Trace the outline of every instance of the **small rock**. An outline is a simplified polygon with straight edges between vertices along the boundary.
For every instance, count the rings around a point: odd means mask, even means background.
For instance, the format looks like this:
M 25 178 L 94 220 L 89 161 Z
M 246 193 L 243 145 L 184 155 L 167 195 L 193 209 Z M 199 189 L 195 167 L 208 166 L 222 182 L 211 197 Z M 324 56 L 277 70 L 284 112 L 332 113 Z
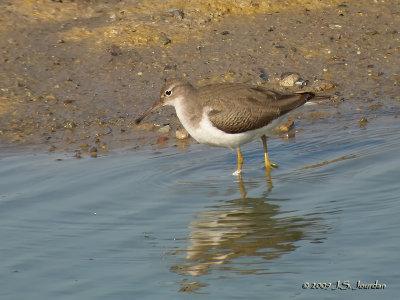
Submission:
M 180 140 L 187 139 L 189 136 L 189 134 L 186 129 L 179 129 L 178 131 L 177 129 L 175 135 L 178 140 Z
M 164 12 L 163 15 L 167 17 L 172 17 L 176 19 L 181 20 L 184 18 L 184 14 L 183 10 L 177 8 L 173 8 Z
M 165 126 L 159 128 L 158 131 L 158 132 L 163 133 L 168 133 L 170 131 L 170 127 L 169 125 L 165 125 Z
M 314 88 L 318 91 L 324 91 L 332 89 L 336 87 L 334 83 L 322 80 L 321 80 L 316 84 L 318 85 Z
M 329 28 L 332 29 L 341 29 L 342 27 L 342 25 L 334 24 L 329 24 Z
M 286 73 L 282 73 L 281 76 L 280 85 L 283 86 L 288 87 L 293 86 L 299 81 L 300 77 L 301 76 L 297 73 L 291 72 L 284 72 Z
M 229 31 L 225 30 L 226 31 L 222 31 L 221 34 L 222 35 L 228 35 L 229 33 Z
M 110 54 L 113 56 L 118 56 L 122 54 L 122 52 L 121 48 L 115 45 L 111 45 L 110 49 L 109 50 Z
M 287 120 L 285 123 L 284 123 L 276 127 L 278 128 L 275 128 L 279 131 L 284 132 L 288 132 L 289 130 L 293 128 L 294 124 L 294 120 L 292 119 Z
M 168 71 L 175 70 L 177 69 L 177 65 L 167 65 L 164 67 L 164 71 Z
M 365 128 L 368 122 L 367 118 L 366 117 L 362 117 L 359 121 L 359 125 L 360 127 Z
M 63 127 L 67 129 L 72 129 L 77 127 L 77 125 L 74 121 L 70 120 L 72 121 L 67 121 L 65 122 Z
M 89 152 L 91 156 L 91 157 L 96 158 L 98 155 L 98 151 L 96 147 L 91 147 L 89 150 Z
M 66 106 L 75 102 L 77 100 L 73 100 L 67 99 L 69 100 L 64 100 L 63 103 L 64 106 Z

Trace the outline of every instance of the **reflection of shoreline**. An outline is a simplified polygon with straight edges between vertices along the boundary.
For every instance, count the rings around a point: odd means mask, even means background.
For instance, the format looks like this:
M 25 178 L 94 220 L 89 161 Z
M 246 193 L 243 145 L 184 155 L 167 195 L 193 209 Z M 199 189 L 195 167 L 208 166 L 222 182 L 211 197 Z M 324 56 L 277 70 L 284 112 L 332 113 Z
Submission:
M 293 251 L 297 248 L 296 243 L 308 236 L 306 232 L 308 227 L 314 225 L 319 219 L 306 219 L 299 217 L 291 217 L 279 218 L 280 211 L 278 205 L 267 203 L 267 198 L 243 198 L 227 201 L 220 205 L 215 206 L 196 215 L 194 220 L 189 223 L 190 233 L 189 239 L 190 244 L 186 250 L 186 257 L 180 265 L 172 267 L 173 272 L 186 276 L 201 276 L 207 274 L 215 269 L 233 272 L 244 272 L 248 274 L 260 274 L 268 272 L 267 263 L 278 258 L 284 254 Z

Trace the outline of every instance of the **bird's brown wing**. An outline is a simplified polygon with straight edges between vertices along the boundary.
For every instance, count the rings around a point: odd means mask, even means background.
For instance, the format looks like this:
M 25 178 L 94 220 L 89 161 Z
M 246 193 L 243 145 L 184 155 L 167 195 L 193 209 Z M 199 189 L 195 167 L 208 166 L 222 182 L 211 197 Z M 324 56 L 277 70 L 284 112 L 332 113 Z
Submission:
M 221 84 L 210 89 L 200 90 L 204 105 L 211 107 L 208 115 L 210 120 L 214 126 L 223 131 L 229 133 L 239 133 L 264 127 L 280 116 L 300 106 L 313 97 L 313 93 L 282 95 L 276 92 L 267 90 L 261 87 L 250 87 L 246 85 Z

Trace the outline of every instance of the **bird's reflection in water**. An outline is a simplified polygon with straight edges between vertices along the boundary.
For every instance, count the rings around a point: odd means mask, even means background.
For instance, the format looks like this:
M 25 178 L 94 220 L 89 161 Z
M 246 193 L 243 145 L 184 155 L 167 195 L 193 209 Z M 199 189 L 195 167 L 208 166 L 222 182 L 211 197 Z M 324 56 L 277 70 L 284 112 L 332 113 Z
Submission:
M 238 177 L 238 184 L 241 195 L 243 199 L 246 198 L 247 193 L 243 180 L 241 173 Z M 272 191 L 273 185 L 271 177 L 271 169 L 270 167 L 268 168 L 267 166 L 266 171 L 266 180 L 268 187 L 268 192 Z
M 171 267 L 172 271 L 184 276 L 201 276 L 216 270 L 231 272 L 237 272 L 249 274 L 261 274 L 268 273 L 268 263 L 291 251 L 296 250 L 296 242 L 306 238 L 308 228 L 319 223 L 319 218 L 312 219 L 308 218 L 282 216 L 277 204 L 267 203 L 285 200 L 284 199 L 252 198 L 245 198 L 246 193 L 244 181 L 239 176 L 239 188 L 243 196 L 242 198 L 225 201 L 221 204 L 210 207 L 198 213 L 189 225 L 190 232 L 188 237 L 189 245 L 186 250 L 180 250 L 175 253 L 185 253 L 185 257 L 181 264 Z M 185 279 L 181 283 L 183 291 L 195 292 L 198 287 L 199 282 Z

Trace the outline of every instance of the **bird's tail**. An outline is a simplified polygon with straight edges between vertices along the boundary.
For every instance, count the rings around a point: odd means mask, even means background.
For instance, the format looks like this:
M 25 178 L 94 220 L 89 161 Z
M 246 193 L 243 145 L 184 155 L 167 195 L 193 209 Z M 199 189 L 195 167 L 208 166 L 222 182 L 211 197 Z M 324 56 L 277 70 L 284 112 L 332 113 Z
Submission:
M 290 111 L 305 104 L 308 101 L 314 98 L 315 94 L 311 92 L 303 92 L 299 93 L 285 95 L 282 95 L 277 103 L 278 103 L 281 114 L 285 114 Z

